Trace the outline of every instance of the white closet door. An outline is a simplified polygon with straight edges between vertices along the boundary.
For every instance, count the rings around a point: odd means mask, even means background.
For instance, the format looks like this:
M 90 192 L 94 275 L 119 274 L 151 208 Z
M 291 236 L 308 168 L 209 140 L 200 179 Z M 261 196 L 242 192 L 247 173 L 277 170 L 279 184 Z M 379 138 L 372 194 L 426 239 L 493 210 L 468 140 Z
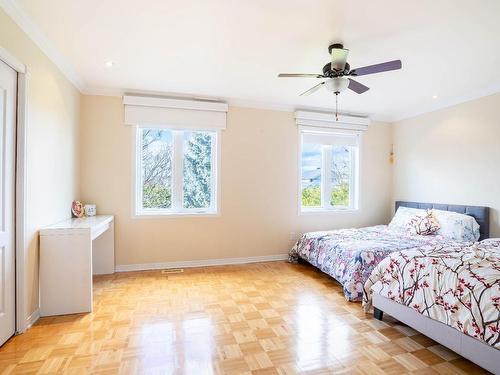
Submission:
M 4 63 L 0 61 L 0 185 L 0 346 L 15 333 L 15 245 L 14 236 L 15 178 L 16 122 L 17 82 L 17 73 Z

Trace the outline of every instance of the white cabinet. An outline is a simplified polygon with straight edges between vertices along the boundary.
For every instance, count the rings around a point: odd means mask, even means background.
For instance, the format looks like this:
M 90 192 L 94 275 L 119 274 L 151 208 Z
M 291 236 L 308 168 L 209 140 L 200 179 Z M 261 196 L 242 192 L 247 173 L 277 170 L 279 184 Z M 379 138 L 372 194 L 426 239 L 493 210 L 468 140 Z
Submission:
M 92 311 L 92 276 L 96 274 L 107 274 L 114 273 L 114 217 L 110 215 L 99 215 L 94 217 L 69 219 L 40 230 L 40 316 L 59 315 Z

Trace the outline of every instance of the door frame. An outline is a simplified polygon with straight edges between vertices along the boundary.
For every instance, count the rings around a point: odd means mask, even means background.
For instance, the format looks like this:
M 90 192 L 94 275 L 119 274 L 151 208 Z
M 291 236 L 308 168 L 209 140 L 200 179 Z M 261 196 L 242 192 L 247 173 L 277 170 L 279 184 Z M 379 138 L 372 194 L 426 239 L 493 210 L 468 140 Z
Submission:
M 26 123 L 27 117 L 27 92 L 29 75 L 29 71 L 26 65 L 25 65 L 0 46 L 0 60 L 12 68 L 17 72 L 17 97 L 16 120 L 16 153 L 15 182 L 15 260 L 15 315 L 16 325 L 15 334 L 19 334 L 25 332 L 31 322 L 29 322 L 26 316 L 25 295 L 25 265 L 28 242 L 26 233 L 27 223 L 27 205 L 26 200 L 27 194 L 27 149 L 26 145 L 27 141 Z

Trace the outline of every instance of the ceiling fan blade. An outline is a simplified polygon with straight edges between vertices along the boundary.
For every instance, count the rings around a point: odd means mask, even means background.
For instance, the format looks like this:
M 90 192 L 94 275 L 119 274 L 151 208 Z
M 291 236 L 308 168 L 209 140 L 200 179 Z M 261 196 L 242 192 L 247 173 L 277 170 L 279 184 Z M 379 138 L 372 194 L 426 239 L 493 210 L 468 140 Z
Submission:
M 379 64 L 353 69 L 351 70 L 350 75 L 355 76 L 359 76 L 377 73 L 388 71 L 401 69 L 402 65 L 400 60 L 391 61 Z
M 314 86 L 308 90 L 300 94 L 300 96 L 306 96 L 311 94 L 320 89 L 325 83 L 326 82 L 322 82 Z
M 336 70 L 339 71 L 343 71 L 345 68 L 349 51 L 348 49 L 338 48 L 333 48 L 331 51 L 331 55 L 332 59 L 331 68 Z
M 325 78 L 323 75 L 319 74 L 298 74 L 286 73 L 282 73 L 277 76 L 279 77 L 296 77 L 313 78 Z
M 348 88 L 357 93 L 357 94 L 361 94 L 369 90 L 369 87 L 366 86 L 350 78 L 349 79 L 349 83 Z

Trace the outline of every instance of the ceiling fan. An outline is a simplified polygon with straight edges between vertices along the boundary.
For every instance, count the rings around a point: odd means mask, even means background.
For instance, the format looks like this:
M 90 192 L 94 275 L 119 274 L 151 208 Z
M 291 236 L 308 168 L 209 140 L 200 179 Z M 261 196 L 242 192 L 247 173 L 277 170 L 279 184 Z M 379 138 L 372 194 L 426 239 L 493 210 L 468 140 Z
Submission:
M 330 92 L 334 93 L 337 99 L 339 93 L 347 89 L 347 88 L 359 94 L 361 94 L 369 90 L 370 88 L 350 78 L 354 77 L 401 69 L 402 65 L 400 60 L 395 60 L 359 68 L 351 69 L 347 61 L 349 50 L 344 48 L 341 43 L 336 43 L 329 46 L 328 49 L 331 56 L 331 62 L 327 63 L 323 68 L 323 74 L 297 74 L 283 73 L 278 75 L 278 77 L 293 77 L 316 78 L 327 79 L 321 82 L 299 95 L 304 96 L 309 95 L 324 87 Z

